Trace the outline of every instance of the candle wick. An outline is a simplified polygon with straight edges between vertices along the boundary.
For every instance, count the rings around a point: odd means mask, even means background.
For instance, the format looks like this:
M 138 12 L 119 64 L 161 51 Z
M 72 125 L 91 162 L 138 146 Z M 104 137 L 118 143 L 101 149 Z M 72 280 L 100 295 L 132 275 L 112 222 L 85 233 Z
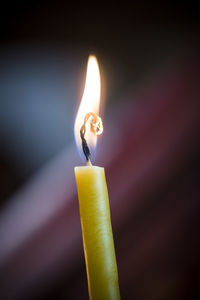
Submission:
M 84 123 L 81 128 L 80 130 L 80 134 L 82 142 L 82 146 L 83 152 L 86 158 L 86 163 L 90 163 L 88 162 L 92 163 L 90 161 L 90 152 L 89 148 L 87 144 L 87 142 L 85 138 L 85 134 L 86 130 L 85 123 Z
M 89 119 L 90 123 L 90 128 L 93 133 L 97 135 L 100 135 L 103 131 L 103 126 L 101 118 L 96 114 L 92 112 L 85 114 L 84 123 L 80 130 L 80 134 L 82 142 L 82 146 L 84 154 L 86 158 L 86 164 L 88 165 L 92 165 L 90 160 L 90 156 L 91 154 L 85 138 L 86 128 L 86 124 L 88 121 Z

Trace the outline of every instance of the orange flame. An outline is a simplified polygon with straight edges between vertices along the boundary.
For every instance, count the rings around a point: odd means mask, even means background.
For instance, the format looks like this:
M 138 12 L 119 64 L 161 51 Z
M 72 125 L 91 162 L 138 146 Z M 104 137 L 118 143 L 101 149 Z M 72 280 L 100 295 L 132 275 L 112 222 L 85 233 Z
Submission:
M 98 117 L 100 104 L 100 92 L 101 88 L 100 84 L 100 73 L 98 63 L 96 57 L 91 55 L 88 60 L 86 78 L 85 87 L 81 102 L 78 110 L 75 122 L 74 129 L 74 134 L 76 142 L 78 148 L 82 153 L 82 143 L 80 135 L 80 129 L 85 122 L 86 128 L 85 138 L 90 149 L 90 150 L 94 150 L 96 146 L 97 140 L 97 134 L 100 134 L 102 132 L 103 128 L 100 123 L 99 122 L 100 118 Z M 100 124 L 100 129 L 95 126 L 99 126 Z

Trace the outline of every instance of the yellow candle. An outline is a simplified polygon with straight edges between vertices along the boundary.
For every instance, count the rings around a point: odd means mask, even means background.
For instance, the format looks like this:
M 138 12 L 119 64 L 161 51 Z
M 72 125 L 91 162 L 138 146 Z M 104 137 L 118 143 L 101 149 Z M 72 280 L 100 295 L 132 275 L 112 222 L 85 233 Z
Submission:
M 91 300 L 116 300 L 120 299 L 117 268 L 112 231 L 110 215 L 109 201 L 104 169 L 96 166 L 84 166 L 75 168 L 75 173 L 77 185 L 80 210 L 80 214 L 82 230 L 83 240 L 88 282 L 89 295 Z
M 94 149 L 97 141 L 97 134 L 102 133 L 103 129 L 102 122 L 99 116 L 100 92 L 100 74 L 97 59 L 93 56 L 89 56 L 85 87 L 81 103 L 77 115 L 74 128 L 75 137 L 78 148 L 83 150 L 87 162 L 87 166 L 75 167 L 75 174 L 78 192 L 84 251 L 88 281 L 88 285 L 90 300 L 120 300 L 117 268 L 110 215 L 110 211 L 107 187 L 105 177 L 104 168 L 93 166 L 90 161 L 90 149 Z

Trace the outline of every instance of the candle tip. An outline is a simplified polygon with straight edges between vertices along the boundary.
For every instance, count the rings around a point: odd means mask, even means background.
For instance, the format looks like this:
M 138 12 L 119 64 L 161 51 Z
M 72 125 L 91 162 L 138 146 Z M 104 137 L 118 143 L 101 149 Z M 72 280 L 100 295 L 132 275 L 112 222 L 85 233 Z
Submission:
M 90 160 L 90 159 L 86 161 L 86 166 L 92 166 L 92 164 Z

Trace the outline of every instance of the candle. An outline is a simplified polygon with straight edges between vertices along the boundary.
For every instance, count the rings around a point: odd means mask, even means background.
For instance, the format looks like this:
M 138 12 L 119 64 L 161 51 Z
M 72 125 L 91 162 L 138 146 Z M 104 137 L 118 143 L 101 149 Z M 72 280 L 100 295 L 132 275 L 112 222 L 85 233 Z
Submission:
M 85 88 L 83 96 L 75 122 L 75 139 L 80 150 L 82 147 L 86 160 L 86 166 L 75 167 L 75 174 L 77 186 L 79 202 L 81 223 L 85 258 L 88 282 L 89 296 L 91 300 L 120 300 L 120 295 L 118 281 L 118 276 L 116 260 L 110 214 L 109 200 L 105 175 L 104 168 L 91 165 L 90 157 L 90 150 L 94 150 L 97 140 L 97 134 L 102 133 L 103 129 L 102 122 L 98 115 L 99 113 L 100 91 L 100 75 L 97 61 L 94 56 L 90 56 L 88 62 Z

